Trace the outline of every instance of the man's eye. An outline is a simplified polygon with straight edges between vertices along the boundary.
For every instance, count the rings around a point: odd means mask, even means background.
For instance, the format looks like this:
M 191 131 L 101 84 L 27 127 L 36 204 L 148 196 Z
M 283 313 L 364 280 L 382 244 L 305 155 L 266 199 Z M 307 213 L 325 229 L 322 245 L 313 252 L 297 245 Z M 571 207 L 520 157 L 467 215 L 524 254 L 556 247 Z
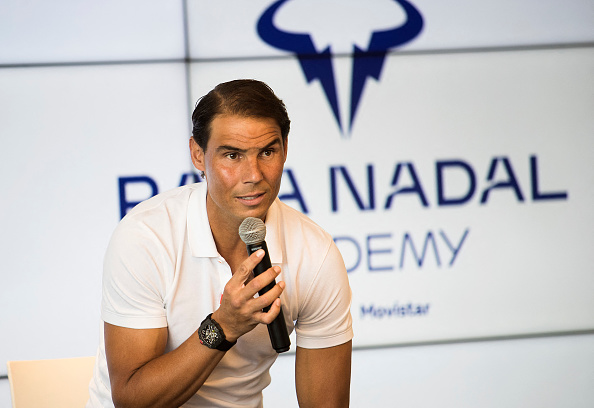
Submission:
M 267 149 L 269 150 L 265 150 L 262 152 L 262 156 L 267 157 L 269 157 L 273 155 L 274 151 L 273 149 Z
M 230 152 L 232 153 L 228 153 L 227 152 L 226 157 L 232 160 L 234 160 L 238 158 L 238 153 L 234 152 Z

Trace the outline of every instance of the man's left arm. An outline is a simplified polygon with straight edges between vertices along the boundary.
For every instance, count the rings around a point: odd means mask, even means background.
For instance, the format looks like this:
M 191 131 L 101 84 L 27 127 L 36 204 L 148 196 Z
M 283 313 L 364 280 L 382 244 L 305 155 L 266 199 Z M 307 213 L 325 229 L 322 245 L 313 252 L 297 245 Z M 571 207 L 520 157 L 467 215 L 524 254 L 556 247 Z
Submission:
M 344 344 L 332 347 L 317 349 L 309 349 L 297 347 L 296 351 L 295 374 L 297 397 L 300 408 L 306 408 L 312 407 L 319 408 L 325 407 L 337 408 L 348 407 L 350 398 L 351 360 L 352 350 L 352 340 Z

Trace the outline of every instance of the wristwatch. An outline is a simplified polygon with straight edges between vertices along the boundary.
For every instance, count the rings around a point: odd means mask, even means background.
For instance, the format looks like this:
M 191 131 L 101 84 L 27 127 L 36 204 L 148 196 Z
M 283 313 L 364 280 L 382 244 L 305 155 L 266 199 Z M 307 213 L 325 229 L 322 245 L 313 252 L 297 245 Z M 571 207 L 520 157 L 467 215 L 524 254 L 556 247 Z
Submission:
M 212 349 L 216 349 L 222 351 L 228 351 L 236 342 L 231 342 L 227 341 L 224 333 L 221 327 L 215 320 L 211 318 L 212 312 L 203 320 L 198 330 L 199 339 L 202 344 Z

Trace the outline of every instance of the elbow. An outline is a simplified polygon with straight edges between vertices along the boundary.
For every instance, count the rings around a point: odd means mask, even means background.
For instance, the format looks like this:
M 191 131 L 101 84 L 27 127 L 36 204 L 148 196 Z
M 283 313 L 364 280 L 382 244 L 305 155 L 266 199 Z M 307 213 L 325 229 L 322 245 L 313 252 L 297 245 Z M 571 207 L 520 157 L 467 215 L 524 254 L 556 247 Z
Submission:
M 113 404 L 115 408 L 139 408 L 144 407 L 153 406 L 155 405 L 149 405 L 143 404 L 142 400 L 135 397 L 134 393 L 124 387 L 112 387 L 111 395 Z
M 112 389 L 112 401 L 114 405 L 115 408 L 136 408 L 137 406 L 132 404 L 132 401 L 129 400 L 123 392 L 117 392 Z
M 114 390 L 112 387 L 112 401 L 115 408 L 153 408 L 179 406 L 179 404 L 175 404 L 171 402 L 166 402 L 162 395 L 156 399 L 147 398 L 147 393 L 138 393 L 125 388 Z

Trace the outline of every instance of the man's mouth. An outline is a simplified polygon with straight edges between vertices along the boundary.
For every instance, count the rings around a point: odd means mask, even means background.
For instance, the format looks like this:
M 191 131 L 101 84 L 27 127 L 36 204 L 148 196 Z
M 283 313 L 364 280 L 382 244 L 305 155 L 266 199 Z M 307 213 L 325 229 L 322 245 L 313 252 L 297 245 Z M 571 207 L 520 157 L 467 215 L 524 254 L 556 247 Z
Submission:
M 260 198 L 264 196 L 264 193 L 255 193 L 257 194 L 253 194 L 241 196 L 236 197 L 238 198 L 238 199 L 247 203 L 253 203 L 257 202 Z
M 257 195 L 242 196 L 238 197 L 241 199 L 248 200 L 252 200 L 257 198 L 263 194 L 255 194 Z

